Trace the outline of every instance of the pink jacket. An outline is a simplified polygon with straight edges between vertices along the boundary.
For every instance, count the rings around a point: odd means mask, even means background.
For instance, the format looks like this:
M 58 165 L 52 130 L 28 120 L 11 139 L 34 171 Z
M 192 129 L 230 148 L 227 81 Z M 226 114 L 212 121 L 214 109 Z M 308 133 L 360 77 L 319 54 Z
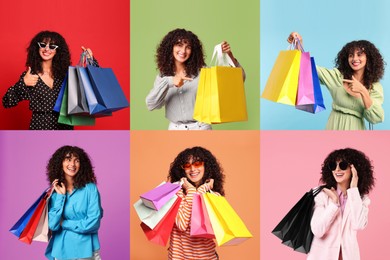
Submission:
M 360 256 L 357 238 L 357 231 L 365 228 L 368 221 L 368 206 L 371 202 L 367 195 L 361 198 L 358 188 L 351 188 L 347 190 L 347 200 L 343 214 L 338 206 L 332 202 L 330 198 L 323 192 L 319 193 L 315 199 L 315 204 L 314 213 L 311 222 L 311 227 L 314 237 L 307 260 L 338 260 L 341 247 L 343 260 L 359 260 Z

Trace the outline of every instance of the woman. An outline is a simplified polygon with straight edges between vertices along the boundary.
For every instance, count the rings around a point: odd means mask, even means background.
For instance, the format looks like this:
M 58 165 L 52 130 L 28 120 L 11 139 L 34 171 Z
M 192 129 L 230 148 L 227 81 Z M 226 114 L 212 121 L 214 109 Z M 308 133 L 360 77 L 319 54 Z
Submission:
M 366 130 L 364 118 L 371 124 L 383 122 L 384 118 L 384 113 L 382 105 L 384 100 L 383 89 L 379 81 L 384 76 L 384 61 L 378 49 L 371 43 L 365 40 L 360 40 L 347 43 L 338 54 L 335 60 L 336 68 L 332 69 L 328 69 L 316 66 L 320 82 L 328 88 L 333 99 L 332 110 L 325 129 L 334 130 Z M 302 43 L 302 38 L 298 33 L 294 32 L 289 35 L 288 41 L 292 43 L 294 39 L 299 39 Z
M 3 98 L 3 106 L 6 108 L 14 107 L 21 101 L 26 100 L 30 101 L 29 107 L 32 112 L 29 130 L 70 130 L 74 127 L 58 123 L 59 113 L 52 111 L 56 101 L 63 81 L 71 64 L 71 59 L 68 46 L 64 38 L 58 32 L 45 31 L 41 31 L 32 39 L 27 50 L 27 58 L 26 63 L 27 71 L 23 72 L 18 81 L 15 85 L 10 87 Z M 89 55 L 92 55 L 91 49 L 87 49 Z
M 49 202 L 49 213 L 48 218 L 49 228 L 52 232 L 52 237 L 46 250 L 46 257 L 49 259 L 92 259 L 97 260 L 101 259 L 99 254 L 100 246 L 98 235 L 101 219 L 103 215 L 103 210 L 101 206 L 100 195 L 96 185 L 96 177 L 89 157 L 83 149 L 75 146 L 63 146 L 56 151 L 49 160 L 47 167 L 47 174 L 48 180 L 52 185 L 55 190 L 52 195 Z
M 314 237 L 309 255 L 307 259 L 319 260 L 323 259 L 356 260 L 360 259 L 359 248 L 357 238 L 357 231 L 365 228 L 368 221 L 368 208 L 370 201 L 368 194 L 374 186 L 373 167 L 369 159 L 365 154 L 357 150 L 349 148 L 336 150 L 329 154 L 322 165 L 322 173 L 321 182 L 332 189 L 324 188 L 322 192 L 315 197 L 315 204 L 313 216 L 311 222 L 311 227 Z
M 203 194 L 210 190 L 220 195 L 224 195 L 224 191 L 223 186 L 225 177 L 222 169 L 217 160 L 211 152 L 204 148 L 200 147 L 187 148 L 178 155 L 171 164 L 168 178 L 171 182 L 182 181 L 183 183 L 182 188 L 177 194 L 182 200 L 176 217 L 175 222 L 170 239 L 170 245 L 168 251 L 168 259 L 173 260 L 206 259 L 210 260 L 214 259 L 218 259 L 215 242 L 209 238 L 194 237 L 190 236 L 190 228 L 192 205 L 194 193 Z M 186 246 L 191 244 L 191 247 Z
M 205 66 L 204 56 L 202 44 L 196 35 L 190 31 L 183 29 L 175 29 L 167 34 L 162 40 L 157 49 L 156 58 L 159 75 L 155 78 L 154 86 L 146 98 L 146 103 L 149 110 L 159 109 L 165 106 L 165 112 L 166 118 L 170 121 L 169 130 L 211 130 L 211 126 L 207 124 L 195 121 L 193 115 L 199 78 L 200 69 Z M 230 46 L 227 42 L 222 42 L 222 51 L 228 54 L 233 61 L 236 67 L 241 67 L 231 51 Z

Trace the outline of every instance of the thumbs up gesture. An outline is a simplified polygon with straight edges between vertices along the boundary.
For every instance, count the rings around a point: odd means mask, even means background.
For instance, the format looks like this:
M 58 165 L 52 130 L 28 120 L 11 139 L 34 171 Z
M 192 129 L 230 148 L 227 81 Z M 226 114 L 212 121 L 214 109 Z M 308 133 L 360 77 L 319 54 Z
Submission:
M 36 85 L 39 78 L 39 76 L 37 75 L 31 74 L 31 67 L 28 67 L 28 69 L 23 79 L 26 86 L 34 86 Z

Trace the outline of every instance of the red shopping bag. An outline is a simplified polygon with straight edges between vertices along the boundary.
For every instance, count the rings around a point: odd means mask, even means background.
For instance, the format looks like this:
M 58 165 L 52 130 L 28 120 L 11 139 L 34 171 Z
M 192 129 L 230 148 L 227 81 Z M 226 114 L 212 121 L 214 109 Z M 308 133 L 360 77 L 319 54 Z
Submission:
M 210 239 L 215 238 L 214 232 L 208 215 L 206 207 L 204 203 L 202 195 L 196 194 L 194 194 L 193 199 L 192 205 L 191 220 L 191 224 L 190 235 L 195 237 L 212 238 Z
M 142 223 L 141 222 L 141 227 L 146 236 L 149 241 L 165 247 L 169 239 L 175 220 L 181 202 L 181 198 L 178 198 L 172 207 L 160 222 L 156 225 L 154 229 L 149 228 L 146 224 Z

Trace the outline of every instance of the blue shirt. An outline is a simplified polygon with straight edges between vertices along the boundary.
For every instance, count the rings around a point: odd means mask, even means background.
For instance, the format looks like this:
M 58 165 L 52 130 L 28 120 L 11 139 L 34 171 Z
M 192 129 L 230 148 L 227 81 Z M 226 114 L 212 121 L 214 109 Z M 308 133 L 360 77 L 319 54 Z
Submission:
M 46 250 L 46 257 L 49 259 L 62 259 L 87 258 L 92 256 L 93 252 L 100 249 L 100 245 L 98 237 L 98 230 L 100 226 L 100 221 L 103 215 L 103 210 L 101 206 L 100 195 L 96 186 L 94 183 L 89 183 L 83 188 L 74 189 L 72 193 L 60 194 L 53 192 L 49 202 L 49 210 L 48 219 L 49 229 L 52 230 L 52 237 Z

